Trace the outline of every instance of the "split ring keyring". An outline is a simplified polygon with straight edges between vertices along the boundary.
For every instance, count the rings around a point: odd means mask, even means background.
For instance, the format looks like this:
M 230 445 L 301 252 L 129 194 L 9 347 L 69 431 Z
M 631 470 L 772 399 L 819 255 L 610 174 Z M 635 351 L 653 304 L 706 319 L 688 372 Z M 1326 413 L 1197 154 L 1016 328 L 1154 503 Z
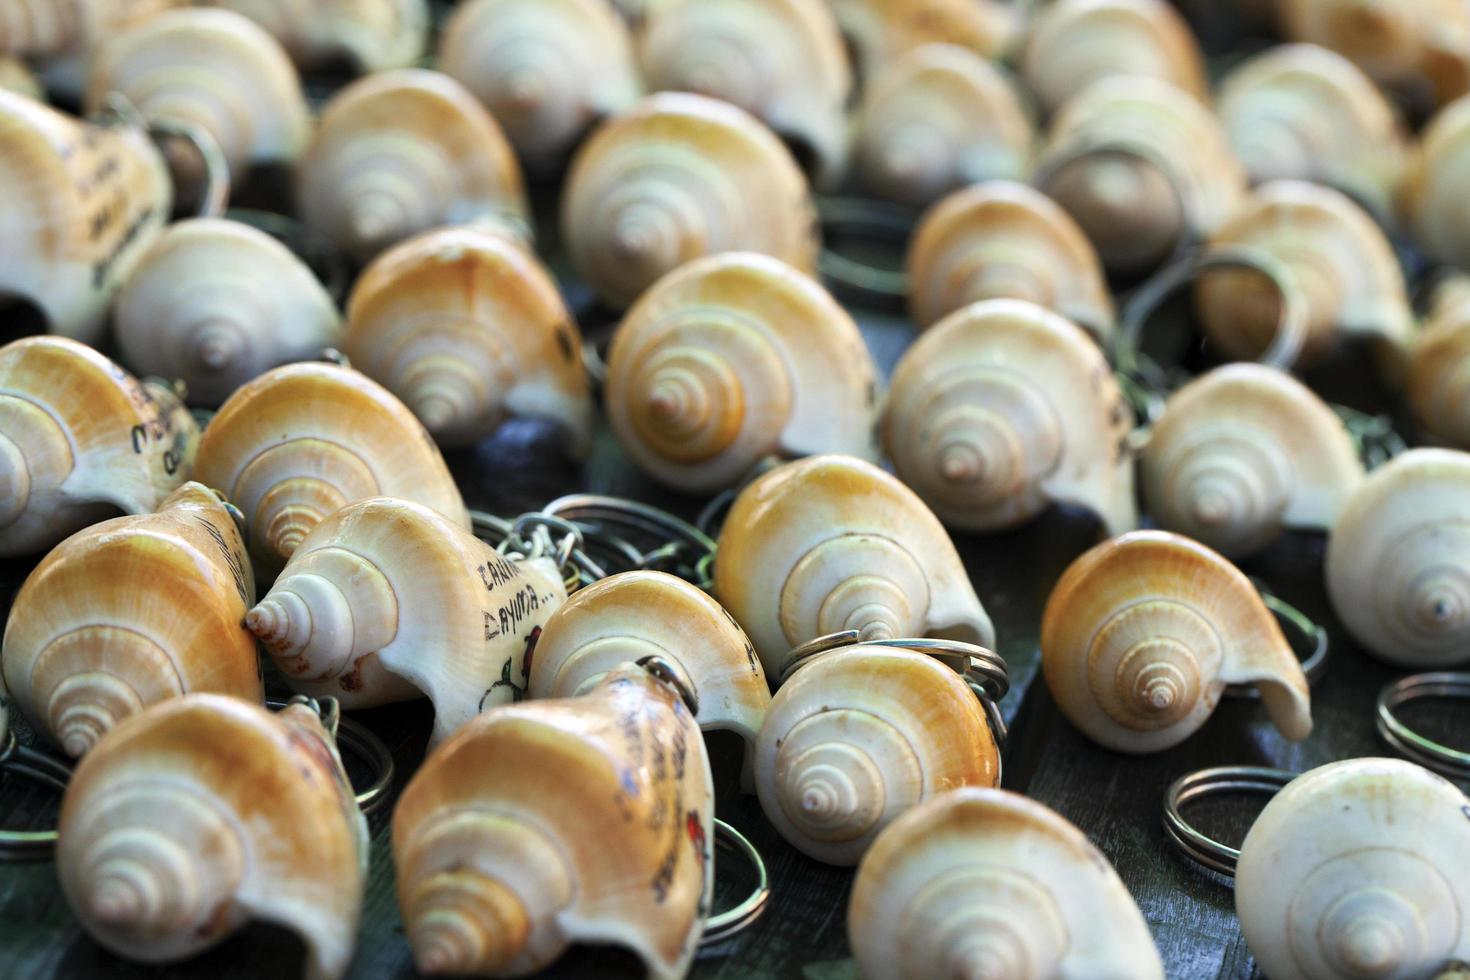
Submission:
M 1273 796 L 1296 777 L 1295 773 L 1267 767 L 1232 766 L 1205 769 L 1179 777 L 1169 787 L 1164 801 L 1163 824 L 1166 836 L 1172 845 L 1192 861 L 1221 874 L 1233 877 L 1240 854 L 1239 850 L 1215 840 L 1197 829 L 1184 818 L 1181 809 L 1191 803 L 1211 796 L 1242 793 L 1258 793 Z
M 1378 697 L 1376 708 L 1376 728 L 1383 740 L 1408 759 L 1452 779 L 1470 783 L 1470 753 L 1440 744 L 1413 730 L 1394 714 L 1396 709 L 1414 701 L 1441 698 L 1470 700 L 1470 672 L 1434 672 L 1411 675 L 1384 687 Z
M 333 698 L 314 698 L 298 695 L 288 700 L 267 699 L 265 703 L 268 708 L 278 711 L 292 704 L 304 704 L 316 711 L 329 735 L 333 738 L 340 750 L 344 749 L 366 762 L 373 777 L 369 785 L 360 790 L 354 789 L 354 798 L 360 810 L 365 814 L 370 814 L 386 803 L 395 772 L 395 764 L 391 753 L 381 739 L 364 726 L 341 715 L 340 704 Z
M 705 920 L 704 931 L 699 946 L 704 949 L 731 938 L 753 925 L 765 912 L 771 893 L 766 866 L 760 854 L 750 841 L 725 821 L 715 818 L 714 823 L 716 844 L 741 853 L 757 872 L 757 883 L 751 894 L 735 907 L 724 912 L 712 915 Z

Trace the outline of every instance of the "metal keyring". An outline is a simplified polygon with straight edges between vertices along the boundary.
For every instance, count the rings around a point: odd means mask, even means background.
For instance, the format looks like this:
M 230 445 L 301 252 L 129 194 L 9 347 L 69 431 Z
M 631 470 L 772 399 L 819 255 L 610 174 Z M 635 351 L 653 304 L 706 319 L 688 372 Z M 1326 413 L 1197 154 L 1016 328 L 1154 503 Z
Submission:
M 71 765 L 48 754 L 20 745 L 13 730 L 6 728 L 0 750 L 0 769 L 32 780 L 64 794 L 71 775 Z M 59 837 L 55 828 L 41 831 L 0 830 L 0 862 L 39 860 L 49 858 Z
M 314 698 L 303 695 L 296 695 L 288 700 L 266 699 L 265 703 L 268 708 L 279 711 L 293 704 L 305 705 L 317 713 L 323 725 L 340 750 L 346 750 L 368 764 L 369 771 L 374 777 L 367 787 L 359 791 L 354 786 L 354 798 L 360 810 L 365 814 L 370 814 L 386 803 L 396 767 L 391 753 L 381 739 L 364 726 L 342 716 L 340 702 L 330 697 Z
M 697 716 L 699 711 L 699 700 L 697 694 L 676 671 L 671 663 L 658 655 L 648 655 L 634 662 L 655 678 L 673 688 L 685 705 L 692 716 Z
M 694 522 L 695 526 L 711 539 L 717 539 L 725 517 L 739 495 L 748 485 L 786 461 L 776 455 L 766 455 L 759 460 L 732 486 L 727 488 L 712 498 L 699 513 Z
M 609 528 L 627 529 L 662 541 L 661 545 L 647 552 L 639 552 L 640 560 L 631 567 L 642 569 L 654 568 L 674 573 L 707 591 L 713 584 L 708 575 L 709 558 L 716 550 L 716 542 L 696 526 L 660 508 L 624 498 L 591 494 L 573 494 L 558 498 L 542 508 L 544 513 L 570 521 L 579 526 L 586 537 L 615 550 L 636 549 Z M 681 561 L 676 560 L 690 551 L 694 552 Z
M 223 213 L 226 219 L 248 225 L 267 234 L 286 246 L 314 272 L 336 304 L 340 307 L 346 297 L 350 280 L 349 261 L 344 253 L 328 238 L 308 228 L 295 218 L 266 210 L 247 208 L 230 208 Z
M 754 891 L 738 905 L 730 910 L 709 916 L 705 921 L 703 934 L 699 944 L 701 949 L 713 946 L 731 938 L 753 925 L 764 913 L 771 894 L 766 866 L 758 851 L 750 841 L 724 820 L 714 818 L 715 844 L 743 854 L 757 872 L 757 882 Z
M 889 239 L 901 244 L 907 240 L 918 221 L 919 214 L 913 210 L 890 202 L 863 198 L 833 198 L 820 198 L 818 205 L 824 243 L 855 233 L 874 239 Z M 835 293 L 847 295 L 850 299 L 894 305 L 908 295 L 909 279 L 907 271 L 879 268 L 849 257 L 824 244 L 819 259 L 819 271 Z
M 1237 766 L 1209 768 L 1181 776 L 1170 785 L 1165 797 L 1162 825 L 1171 844 L 1188 858 L 1209 869 L 1230 877 L 1234 876 L 1240 854 L 1239 850 L 1214 840 L 1185 820 L 1181 811 L 1184 806 L 1210 796 L 1240 793 L 1259 793 L 1273 796 L 1295 778 L 1297 774 L 1275 768 Z
M 543 512 L 529 512 L 510 520 L 482 511 L 470 510 L 472 533 L 506 557 L 526 559 L 540 557 L 551 551 L 563 578 L 563 585 L 569 593 L 606 577 L 608 573 L 601 564 L 590 556 L 585 549 L 584 530 L 573 523 Z M 642 559 L 642 553 L 628 546 L 634 563 Z M 552 530 L 563 534 L 559 542 L 553 542 L 550 537 Z
M 1268 610 L 1274 614 L 1300 658 L 1300 665 L 1309 686 L 1317 683 L 1326 672 L 1329 653 L 1329 637 L 1325 628 L 1257 583 L 1255 583 Z M 1253 684 L 1231 684 L 1226 687 L 1224 696 L 1240 699 L 1260 699 L 1260 690 Z M 1304 657 L 1300 656 L 1299 646 L 1311 643 L 1310 652 Z M 1303 640 L 1304 644 L 1290 641 L 1293 633 Z
M 1395 709 L 1416 700 L 1437 699 L 1470 700 L 1470 672 L 1433 672 L 1412 675 L 1385 686 L 1379 694 L 1376 709 L 1376 728 L 1383 740 L 1407 758 L 1427 768 L 1460 782 L 1470 782 L 1470 752 L 1458 750 L 1438 743 L 1416 732 L 1396 716 Z

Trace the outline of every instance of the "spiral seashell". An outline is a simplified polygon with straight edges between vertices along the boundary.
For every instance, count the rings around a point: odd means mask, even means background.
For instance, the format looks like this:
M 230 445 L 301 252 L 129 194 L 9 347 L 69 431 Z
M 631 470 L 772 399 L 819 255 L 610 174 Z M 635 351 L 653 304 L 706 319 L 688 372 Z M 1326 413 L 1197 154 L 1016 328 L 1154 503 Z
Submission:
M 1229 148 L 1223 129 L 1209 109 L 1185 92 L 1162 80 L 1143 77 L 1114 77 L 1100 80 L 1067 101 L 1053 118 L 1048 140 L 1038 163 L 1038 186 L 1076 219 L 1109 270 L 1134 274 L 1157 267 L 1180 242 L 1209 235 L 1234 213 L 1245 191 L 1245 174 Z
M 408 409 L 389 392 L 355 370 L 324 363 L 300 363 L 274 369 L 238 388 L 213 418 L 200 443 L 196 477 L 221 491 L 245 513 L 250 551 L 263 570 L 279 569 L 318 523 L 349 503 L 375 496 L 394 496 L 427 506 L 468 531 L 469 518 L 459 492 L 438 449 Z
M 956 549 L 937 518 L 910 489 L 876 466 L 853 457 L 825 454 L 776 467 L 749 484 L 738 496 L 719 535 L 714 594 L 751 638 L 768 676 L 780 676 L 790 650 L 823 635 L 858 629 L 863 640 L 934 636 L 994 647 L 994 629 L 970 583 Z
M 1446 282 L 1436 293 L 1424 328 L 1417 333 L 1412 343 L 1406 387 L 1409 403 L 1420 426 L 1434 439 L 1462 449 L 1470 448 L 1470 280 L 1458 278 Z
M 222 501 L 199 483 L 187 483 L 161 503 L 158 513 L 114 518 L 72 535 L 50 552 L 25 581 L 17 595 L 4 633 L 3 666 L 6 687 L 31 724 L 75 758 L 84 754 L 121 721 L 155 703 L 194 691 L 213 691 L 260 702 L 263 696 L 253 638 L 240 626 L 246 608 L 254 601 L 254 584 L 241 536 Z
M 1021 74 L 1047 110 L 1055 110 L 1098 80 L 1116 76 L 1151 77 L 1168 82 L 1205 103 L 1211 95 L 1202 52 L 1189 25 L 1175 8 L 1162 0 L 1060 0 L 1042 10 L 1031 25 L 1021 60 Z
M 191 694 L 155 705 L 122 723 L 79 763 L 62 804 L 56 861 L 62 890 L 75 915 L 98 942 L 127 959 L 148 963 L 174 963 L 212 947 L 252 918 L 269 921 L 294 931 L 306 943 L 306 977 L 332 980 L 345 974 L 352 956 L 366 875 L 368 835 L 335 747 L 312 708 L 295 704 L 277 715 L 237 698 L 210 694 Z
M 364 74 L 414 66 L 427 52 L 430 23 L 428 0 L 204 0 L 208 5 L 231 8 L 257 22 L 280 41 L 300 66 L 321 68 L 344 62 Z
M 981 300 L 1009 298 L 1033 302 L 1078 323 L 1100 341 L 1111 335 L 1116 321 L 1113 304 L 1099 259 L 1088 240 L 1072 218 L 1047 196 L 1021 183 L 989 181 L 950 194 L 929 211 L 919 223 L 907 254 L 910 316 L 924 329 L 963 307 Z
M 1296 778 L 1266 805 L 1242 844 L 1235 884 L 1235 903 L 1244 937 L 1259 966 L 1273 977 L 1307 977 L 1335 980 L 1400 977 L 1453 978 L 1470 958 L 1470 887 L 1458 870 L 1470 864 L 1470 800 L 1448 781 L 1406 761 L 1362 758 L 1327 764 Z
M 1286 373 L 1266 365 L 1239 363 L 1219 367 L 1185 385 L 1170 397 L 1141 456 L 1141 478 L 1148 509 L 1162 528 L 1187 535 L 1230 557 L 1243 556 L 1263 548 L 1287 529 L 1330 529 L 1364 477 L 1364 469 L 1350 435 L 1337 415 L 1308 388 Z
M 623 111 L 637 100 L 641 88 L 629 31 L 606 0 L 473 0 L 459 4 L 444 30 L 439 47 L 439 68 L 469 89 L 495 116 L 528 171 L 545 174 L 555 171 L 586 131 L 607 116 Z
M 640 62 L 649 89 L 692 92 L 731 102 L 760 119 L 783 138 L 821 183 L 831 185 L 843 174 L 847 135 L 845 107 L 853 81 L 840 31 L 830 8 L 823 0 L 706 0 L 670 6 L 653 17 L 641 35 Z
M 422 973 L 522 976 L 549 966 L 575 941 L 620 945 L 637 954 L 653 980 L 682 978 L 691 966 L 709 897 L 713 794 L 708 759 L 694 720 L 672 690 L 639 667 L 617 667 L 590 692 L 579 697 L 499 707 L 474 719 L 428 758 L 405 789 L 393 816 L 393 845 L 399 904 L 417 967 Z
M 1439 112 L 1422 132 L 1418 146 L 1413 151 L 1400 188 L 1401 211 L 1416 243 L 1433 257 L 1463 269 L 1470 268 L 1470 235 L 1465 228 L 1470 216 L 1462 190 L 1465 167 L 1470 164 L 1470 96 L 1456 101 Z
M 815 211 L 806 182 L 792 155 L 769 130 L 744 111 L 720 101 L 692 94 L 662 93 L 647 98 L 599 128 L 578 151 L 568 177 L 561 210 L 562 232 L 579 275 L 609 304 L 627 306 L 664 274 L 694 259 L 719 252 L 746 250 L 774 256 L 808 274 L 814 273 L 818 248 Z
M 1410 4 L 1387 0 L 1279 0 L 1277 15 L 1283 32 L 1289 40 L 1320 44 L 1349 58 L 1380 84 L 1414 93 L 1422 92 L 1439 105 L 1459 97 L 1470 88 L 1470 8 L 1457 0 L 1423 0 Z
M 1247 249 L 1276 259 L 1289 283 L 1298 290 L 1306 306 L 1307 334 L 1297 363 L 1317 362 L 1347 337 L 1370 336 L 1396 352 L 1407 346 L 1414 323 L 1402 270 L 1384 233 L 1368 214 L 1341 193 L 1324 186 L 1296 181 L 1276 181 L 1254 190 L 1233 217 L 1208 238 L 1208 249 Z M 1256 358 L 1269 346 L 1279 327 L 1282 298 L 1275 284 L 1251 271 L 1223 270 L 1198 279 L 1195 289 L 1196 306 L 1211 343 L 1231 358 L 1246 360 Z
M 1377 656 L 1396 666 L 1441 669 L 1470 660 L 1470 493 L 1470 453 L 1438 449 L 1414 449 L 1399 456 L 1373 472 L 1347 502 L 1328 541 L 1326 568 L 1328 592 L 1334 608 L 1352 636 Z
M 1395 190 L 1406 163 L 1407 147 L 1403 124 L 1387 98 L 1363 72 L 1343 56 L 1311 43 L 1277 46 L 1240 64 L 1225 76 L 1220 89 L 1219 112 L 1232 147 L 1253 183 L 1287 179 L 1319 182 L 1346 191 L 1381 215 L 1391 215 Z
M 400 240 L 441 225 L 486 221 L 519 230 L 529 228 L 529 206 L 513 151 L 493 118 L 465 88 L 445 74 L 415 69 L 380 73 L 361 79 L 338 92 L 325 108 L 296 176 L 297 200 L 305 223 L 363 262 Z
M 1064 573 L 1047 602 L 1042 621 L 1042 663 L 1047 685 L 1063 714 L 1088 737 L 1107 748 L 1132 754 L 1159 751 L 1182 742 L 1207 721 L 1228 684 L 1253 684 L 1259 689 L 1269 717 L 1286 738 L 1299 742 L 1312 731 L 1308 685 L 1297 658 L 1252 583 L 1222 556 L 1191 540 L 1168 532 L 1134 531 L 1097 546 L 1078 558 Z
M 916 48 L 894 59 L 867 87 L 855 121 L 854 162 L 855 178 L 882 198 L 916 206 L 928 205 L 947 193 L 989 179 L 1021 179 L 1029 172 L 1035 139 L 1032 123 L 1011 78 L 968 49 L 950 45 L 931 44 Z
M 1021 19 L 1014 7 L 996 0 L 830 0 L 833 11 L 851 52 L 860 80 L 872 80 L 897 57 L 919 46 L 933 43 L 950 44 L 967 48 L 983 58 L 998 59 L 1009 50 L 1020 31 Z
M 180 122 L 196 126 L 214 138 L 229 165 L 232 178 L 238 180 L 256 163 L 290 163 L 297 159 L 307 144 L 310 127 L 309 113 L 296 70 L 277 40 L 246 18 L 227 10 L 188 9 L 165 12 L 103 42 L 92 59 L 85 104 L 89 114 L 99 113 L 112 93 L 122 93 L 148 121 Z
M 1138 525 L 1133 495 L 1133 455 L 1127 443 L 1134 421 L 1102 352 L 1082 330 L 1061 316 L 1022 300 L 997 299 L 965 306 L 923 334 L 905 353 L 895 369 L 882 423 L 882 440 L 896 472 L 949 525 L 970 530 L 995 530 L 1022 524 L 1056 501 L 1078 505 L 1099 514 L 1107 534 L 1121 533 Z
M 189 478 L 199 440 L 198 425 L 173 391 L 156 382 L 141 383 L 95 350 L 62 337 L 30 337 L 0 347 L 0 556 L 10 557 L 43 551 L 73 532 L 120 511 L 135 514 L 152 513 L 171 492 Z
M 1050 809 L 1019 794 L 991 788 L 969 787 L 941 793 L 899 817 L 878 837 L 859 865 L 848 910 L 848 935 L 860 973 L 870 980 L 929 980 L 936 977 L 1004 977 L 1013 980 L 1079 980 L 1096 977 L 1128 977 L 1137 980 L 1164 980 L 1163 968 L 1145 919 L 1110 863 L 1078 828 Z
M 45 315 L 50 331 L 94 344 L 102 340 L 108 306 L 131 270 L 159 234 L 170 213 L 172 190 L 165 162 L 143 131 L 126 126 L 104 127 L 84 123 L 25 96 L 0 89 L 0 200 L 5 201 L 4 232 L 0 234 L 0 295 L 31 303 Z
M 348 303 L 346 352 L 353 364 L 401 398 L 442 446 L 468 446 L 491 434 L 508 415 L 529 415 L 553 418 L 568 432 L 574 453 L 586 454 L 591 444 L 593 412 L 578 330 L 548 271 L 521 244 L 489 229 L 461 227 L 437 229 L 405 241 L 377 258 L 358 279 Z
M 120 30 L 172 7 L 182 6 L 187 0 L 8 0 L 0 14 L 0 53 L 28 57 L 60 54 L 91 47 Z
M 976 695 L 954 669 L 923 653 L 904 649 L 857 645 L 819 655 L 784 682 L 773 699 L 756 748 L 756 787 L 765 815 L 789 843 L 812 858 L 834 865 L 853 866 L 881 831 L 900 815 L 943 791 L 963 786 L 997 786 L 1000 779 L 999 753 Z
M 744 777 L 747 790 L 753 790 L 755 743 L 771 701 L 766 678 L 752 645 L 730 615 L 702 590 L 674 576 L 656 571 L 639 570 L 616 574 L 584 588 L 548 618 L 534 650 L 527 691 L 531 698 L 571 697 L 592 689 L 617 665 L 655 655 L 670 665 L 699 701 L 696 720 L 704 731 L 731 730 L 746 741 Z
M 567 597 L 556 563 L 546 558 L 512 562 L 444 516 L 409 500 L 378 497 L 349 504 L 323 520 L 293 553 L 267 595 L 245 617 L 245 626 L 257 636 L 294 690 L 311 696 L 333 696 L 346 708 L 365 708 L 427 695 L 435 706 L 435 724 L 431 741 L 435 745 L 487 707 L 519 699 L 526 689 L 530 654 L 548 617 Z
M 632 457 L 655 478 L 683 490 L 710 491 L 733 485 L 763 458 L 772 455 L 799 456 L 828 450 L 876 458 L 873 430 L 878 410 L 878 370 L 853 320 L 815 280 L 776 259 L 755 253 L 728 253 L 695 260 L 660 280 L 631 309 L 615 334 L 609 355 L 605 402 L 612 429 Z
M 216 406 L 244 383 L 278 365 L 317 357 L 323 349 L 342 345 L 342 322 L 330 295 L 303 261 L 269 235 L 239 222 L 204 218 L 171 224 L 140 262 L 118 296 L 113 316 L 115 334 L 124 360 L 141 374 L 178 378 L 186 384 L 190 401 Z

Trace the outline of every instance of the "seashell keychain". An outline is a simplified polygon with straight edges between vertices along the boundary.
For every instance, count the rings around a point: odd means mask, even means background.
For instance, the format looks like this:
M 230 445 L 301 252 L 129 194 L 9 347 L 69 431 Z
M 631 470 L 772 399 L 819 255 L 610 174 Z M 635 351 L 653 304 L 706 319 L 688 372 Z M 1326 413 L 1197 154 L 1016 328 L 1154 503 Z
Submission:
M 1470 98 L 1461 98 L 1447 106 L 1432 118 L 1421 134 L 1418 145 L 1412 150 L 1399 190 L 1400 212 L 1415 242 L 1433 257 L 1463 269 L 1470 268 L 1470 236 L 1465 230 L 1467 211 L 1463 198 L 1458 192 L 1465 161 L 1470 160 Z
M 1077 827 L 1050 809 L 1019 794 L 993 788 L 966 787 L 939 794 L 900 816 L 880 834 L 858 867 L 847 915 L 848 938 L 861 975 L 869 980 L 924 980 L 940 976 L 1001 976 L 1015 980 L 1081 980 L 1092 977 L 1128 977 L 1137 980 L 1164 980 L 1162 963 L 1144 917 L 1110 863 Z
M 373 496 L 394 496 L 425 505 L 467 530 L 470 522 L 462 498 L 439 451 L 412 413 L 388 391 L 349 367 L 325 363 L 300 363 L 272 369 L 238 389 L 213 417 L 200 443 L 196 477 L 226 494 L 244 512 L 251 554 L 262 570 L 278 570 L 315 526 L 346 504 Z
M 515 148 L 523 166 L 532 174 L 552 174 L 565 160 L 586 131 L 606 117 L 625 110 L 637 100 L 641 90 L 630 31 L 607 0 L 469 0 L 456 6 L 439 41 L 438 68 L 464 85 L 490 110 Z
M 430 744 L 438 744 L 487 707 L 519 699 L 525 692 L 531 653 L 550 614 L 567 599 L 559 564 L 536 553 L 513 562 L 452 520 L 426 506 L 401 499 L 376 497 L 349 504 L 322 520 L 295 549 L 268 593 L 244 618 L 245 626 L 258 637 L 293 689 L 312 696 L 332 695 L 347 709 L 366 708 L 427 695 L 435 707 L 435 722 Z
M 1333 607 L 1350 634 L 1376 656 L 1398 667 L 1443 668 L 1470 661 L 1470 497 L 1470 453 L 1440 449 L 1412 449 L 1373 471 L 1346 503 L 1329 538 L 1325 562 L 1327 590 Z
M 1161 528 L 1186 535 L 1230 557 L 1258 552 L 1288 529 L 1330 530 L 1365 475 L 1353 438 L 1339 416 L 1310 390 L 1285 372 L 1265 365 L 1238 363 L 1218 367 L 1171 394 L 1142 451 L 1140 477 L 1148 510 Z
M 698 257 L 720 252 L 743 250 L 771 255 L 810 275 L 817 260 L 816 222 L 807 184 L 794 158 L 771 131 L 744 111 L 718 100 L 684 93 L 661 93 L 647 98 L 600 126 L 579 150 L 570 168 L 561 207 L 561 228 L 577 273 L 611 306 L 628 306 L 661 276 Z
M 1046 109 L 1054 111 L 1095 82 L 1105 78 L 1120 76 L 1160 78 L 1205 103 L 1210 99 L 1210 87 L 1203 56 L 1191 27 L 1174 7 L 1162 0 L 1062 0 L 1039 11 L 1029 29 L 1020 64 L 1023 77 Z
M 861 83 L 874 78 L 897 57 L 922 45 L 934 43 L 951 44 L 967 48 L 986 59 L 997 59 L 1008 51 L 1020 31 L 1021 18 L 1014 6 L 994 0 L 831 0 L 832 9 L 851 52 Z
M 712 896 L 712 834 L 729 830 L 712 819 L 712 790 L 708 759 L 692 714 L 661 661 L 615 668 L 589 692 L 578 697 L 498 707 L 477 718 L 433 753 L 406 787 L 393 817 L 393 845 L 400 908 L 417 967 L 421 972 L 518 976 L 547 967 L 574 942 L 614 943 L 635 953 L 655 980 L 684 977 L 700 944 L 700 933 L 720 939 L 756 919 L 768 894 L 763 887 L 732 913 L 704 922 Z
M 1098 256 L 1078 224 L 1049 197 L 1023 184 L 995 179 L 950 194 L 926 213 L 913 234 L 907 257 L 909 313 L 921 329 L 929 327 L 963 307 L 980 300 L 1010 298 L 1033 302 L 1069 319 L 1086 329 L 1099 343 L 1105 343 L 1116 325 L 1113 303 Z
M 111 731 L 77 767 L 62 804 L 56 867 L 68 905 L 98 943 L 126 958 L 147 963 L 176 963 L 214 945 L 252 918 L 274 922 L 299 934 L 306 946 L 305 976 L 330 980 L 344 975 L 352 957 L 367 869 L 368 837 L 336 748 L 313 707 L 293 704 L 278 715 L 231 696 L 192 694 L 154 705 Z
M 11 557 L 45 550 L 73 532 L 121 510 L 132 514 L 149 514 L 190 475 L 200 437 L 197 425 L 174 390 L 156 381 L 141 382 L 91 348 L 63 337 L 28 337 L 0 347 L 0 556 Z
M 996 530 L 1022 524 L 1054 502 L 1074 504 L 1097 513 L 1108 536 L 1137 527 L 1133 488 L 1132 414 L 1101 350 L 1084 331 L 1063 317 L 1023 300 L 993 299 L 965 306 L 925 332 L 905 353 L 895 368 L 882 422 L 882 440 L 896 472 L 948 525 L 969 530 Z
M 1235 904 L 1246 943 L 1262 970 L 1274 978 L 1293 978 L 1432 977 L 1449 980 L 1462 974 L 1470 958 L 1470 925 L 1465 916 L 1470 890 L 1456 870 L 1470 862 L 1470 800 L 1449 782 L 1411 763 L 1383 758 L 1360 758 L 1327 764 L 1299 776 L 1271 768 L 1231 767 L 1204 770 L 1176 779 L 1165 800 L 1165 826 L 1172 843 L 1194 861 L 1234 879 Z M 1244 790 L 1274 795 L 1249 830 L 1239 851 L 1209 838 L 1187 822 L 1181 808 L 1204 797 Z
M 358 279 L 348 302 L 345 351 L 355 366 L 399 396 L 442 446 L 470 446 L 494 432 L 508 416 L 527 415 L 551 418 L 565 430 L 574 454 L 585 455 L 591 445 L 593 412 L 580 335 L 549 271 L 520 243 L 490 228 L 466 226 L 432 230 L 393 247 L 373 261 Z
M 342 322 L 333 299 L 305 262 L 272 236 L 238 221 L 203 217 L 171 224 L 142 258 L 118 296 L 113 313 L 114 331 L 124 360 L 141 373 L 177 378 L 185 383 L 191 403 L 209 406 L 220 404 L 240 386 L 278 365 L 317 357 L 323 349 L 342 345 Z
M 936 794 L 960 786 L 999 786 L 1005 730 L 997 705 L 1010 686 L 1004 660 L 986 648 L 958 641 L 895 638 L 862 643 L 856 630 L 819 638 L 790 652 L 756 746 L 755 785 L 765 815 L 789 843 L 809 856 L 829 864 L 853 866 L 890 821 Z
M 1077 559 L 1060 578 L 1045 607 L 1041 629 L 1042 665 L 1049 690 L 1064 715 L 1090 739 L 1116 752 L 1145 753 L 1169 748 L 1189 737 L 1210 717 L 1227 685 L 1255 685 L 1270 718 L 1286 738 L 1299 742 L 1312 732 L 1308 678 L 1276 620 L 1251 581 L 1220 555 L 1184 537 L 1166 532 L 1136 531 L 1100 544 Z
M 311 141 L 296 171 L 296 195 L 302 221 L 363 263 L 388 247 L 412 235 L 443 225 L 485 222 L 529 238 L 530 214 L 519 167 L 512 150 L 495 121 L 468 90 L 447 75 L 417 68 L 373 74 L 340 90 L 324 108 Z
M 1470 450 L 1470 280 L 1456 276 L 1445 280 L 1433 293 L 1430 312 L 1422 329 L 1417 332 L 1411 344 L 1405 390 L 1414 417 L 1430 440 Z
M 834 451 L 876 458 L 873 430 L 878 415 L 878 370 L 853 319 L 815 279 L 777 259 L 756 253 L 736 252 L 699 258 L 666 275 L 642 295 L 617 328 L 609 354 L 604 400 L 612 430 L 636 462 L 658 480 L 685 491 L 708 491 L 729 487 L 762 458 Z
M 848 134 L 844 110 L 853 82 L 842 37 L 830 6 L 822 0 L 706 0 L 669 6 L 652 16 L 639 37 L 640 62 L 645 82 L 651 91 L 686 91 L 728 101 L 757 117 L 783 138 L 818 184 L 830 186 L 844 173 Z
M 317 68 L 328 67 L 344 61 L 362 75 L 413 66 L 419 62 L 427 51 L 430 22 L 428 0 L 205 0 L 211 6 L 232 8 L 256 21 L 280 41 L 300 66 Z
M 714 594 L 748 634 L 768 676 L 782 674 L 792 648 L 826 635 L 857 629 L 863 642 L 901 637 L 938 637 L 994 648 L 995 631 L 973 588 L 958 554 L 940 522 L 912 491 L 878 467 L 853 457 L 826 454 L 775 467 L 746 486 L 737 497 L 720 532 L 714 570 Z
M 953 45 L 928 44 L 901 54 L 869 81 L 854 120 L 853 151 L 854 179 L 880 198 L 918 207 L 929 205 L 947 193 L 987 179 L 1022 180 L 1029 171 L 1037 135 L 1012 78 L 970 50 Z

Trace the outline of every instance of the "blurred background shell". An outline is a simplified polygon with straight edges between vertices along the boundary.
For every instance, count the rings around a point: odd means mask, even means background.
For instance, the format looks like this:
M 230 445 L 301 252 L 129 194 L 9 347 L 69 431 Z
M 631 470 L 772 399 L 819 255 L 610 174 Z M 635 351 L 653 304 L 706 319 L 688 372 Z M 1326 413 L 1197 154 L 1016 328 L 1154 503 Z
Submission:
M 859 82 L 865 85 L 898 56 L 916 47 L 931 43 L 946 43 L 968 48 L 983 58 L 998 59 L 1012 47 L 1019 32 L 1021 18 L 1012 5 L 995 0 L 829 0 L 852 55 Z
M 62 54 L 87 49 L 121 29 L 170 8 L 186 5 L 187 0 L 8 0 L 0 10 L 0 53 L 30 57 Z
M 1470 279 L 1458 276 L 1444 282 L 1435 290 L 1428 319 L 1413 341 L 1406 390 L 1410 405 L 1419 424 L 1432 440 L 1441 441 L 1462 449 L 1470 449 Z
M 428 0 L 202 0 L 210 5 L 228 7 L 251 18 L 280 40 L 299 66 L 324 69 L 344 62 L 357 72 L 368 73 L 409 67 L 420 61 L 427 49 L 430 21 Z
M 1470 164 L 1470 95 L 1449 105 L 1434 117 L 1421 134 L 1419 143 L 1413 150 L 1401 190 L 1402 208 L 1406 222 L 1417 244 L 1433 257 L 1462 269 L 1470 269 L 1470 205 L 1464 192 L 1467 168 Z

